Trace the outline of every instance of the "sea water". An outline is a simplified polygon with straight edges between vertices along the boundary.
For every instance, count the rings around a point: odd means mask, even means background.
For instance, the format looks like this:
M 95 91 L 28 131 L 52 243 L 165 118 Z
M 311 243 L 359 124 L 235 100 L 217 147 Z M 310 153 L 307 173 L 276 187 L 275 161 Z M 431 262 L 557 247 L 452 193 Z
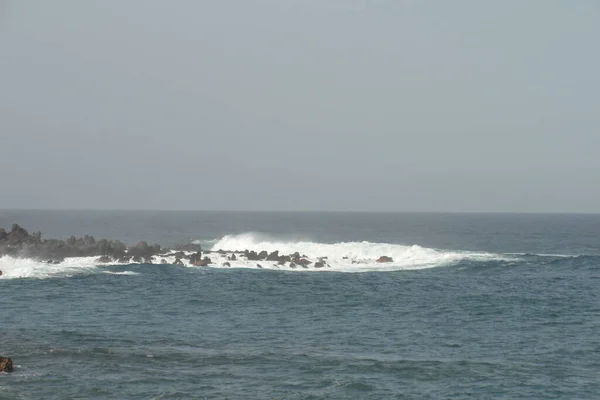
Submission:
M 53 266 L 30 259 L 0 257 L 0 356 L 11 356 L 16 371 L 0 374 L 0 398 L 21 399 L 414 399 L 593 399 L 600 394 L 600 215 L 486 214 L 321 213 L 165 212 L 143 211 L 0 211 L 0 227 L 10 228 L 13 221 L 48 238 L 87 234 L 134 243 L 140 239 L 170 247 L 178 243 L 199 243 L 215 263 L 209 267 L 177 266 L 166 264 L 98 265 L 94 258 L 74 258 Z M 292 268 L 267 262 L 258 263 L 239 259 L 225 267 L 219 250 L 242 250 L 299 252 L 310 258 L 326 257 L 327 268 Z M 374 262 L 382 255 L 394 258 L 392 263 Z

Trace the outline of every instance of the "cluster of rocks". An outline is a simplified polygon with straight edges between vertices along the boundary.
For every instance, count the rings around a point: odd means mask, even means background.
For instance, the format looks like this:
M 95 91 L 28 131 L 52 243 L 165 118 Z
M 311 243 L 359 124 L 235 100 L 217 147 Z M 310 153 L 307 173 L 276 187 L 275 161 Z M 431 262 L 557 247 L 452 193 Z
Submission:
M 328 267 L 330 266 L 326 263 L 327 257 L 321 257 L 314 263 L 308 259 L 306 255 L 302 255 L 298 252 L 286 255 L 280 255 L 278 250 L 269 253 L 264 250 L 260 252 L 246 250 L 243 252 L 239 252 L 241 256 L 250 261 L 267 261 L 275 263 L 282 266 L 286 265 L 292 268 L 301 267 L 308 268 L 312 263 L 314 268 L 319 268 Z M 258 267 L 263 267 L 259 264 L 257 264 Z
M 0 228 L 0 256 L 7 255 L 18 257 L 27 257 L 45 260 L 49 263 L 57 263 L 69 257 L 97 257 L 97 263 L 145 263 L 150 264 L 156 261 L 162 264 L 170 264 L 165 260 L 174 256 L 174 265 L 185 265 L 184 260 L 189 264 L 195 266 L 208 266 L 214 264 L 213 260 L 205 254 L 211 254 L 210 250 L 202 253 L 200 246 L 192 243 L 175 247 L 175 250 L 163 249 L 158 244 L 150 245 L 146 241 L 141 241 L 132 246 L 128 246 L 118 240 L 96 239 L 92 236 L 86 235 L 80 238 L 72 236 L 65 240 L 53 239 L 43 239 L 40 232 L 31 233 L 17 224 L 13 224 L 10 231 Z M 229 266 L 240 258 L 250 261 L 270 262 L 277 266 L 286 266 L 290 268 L 321 268 L 330 267 L 326 257 L 320 257 L 311 262 L 308 257 L 297 252 L 285 255 L 276 250 L 270 253 L 264 250 L 259 252 L 247 250 L 241 251 L 228 251 L 220 250 L 214 253 L 219 253 L 223 266 Z M 393 262 L 392 257 L 382 256 L 375 261 L 381 263 Z M 262 268 L 261 264 L 257 263 L 257 267 Z
M 151 262 L 152 257 L 161 253 L 161 247 L 157 244 L 149 245 L 144 240 L 130 247 L 119 241 L 103 239 L 97 240 L 92 236 L 86 235 L 80 238 L 72 236 L 65 240 L 53 239 L 43 239 L 40 232 L 31 233 L 17 224 L 13 224 L 10 232 L 0 227 L 0 256 L 7 255 L 18 257 L 27 257 L 46 260 L 51 263 L 55 263 L 69 257 L 86 257 L 99 256 L 98 262 L 105 262 L 115 261 L 124 262 Z

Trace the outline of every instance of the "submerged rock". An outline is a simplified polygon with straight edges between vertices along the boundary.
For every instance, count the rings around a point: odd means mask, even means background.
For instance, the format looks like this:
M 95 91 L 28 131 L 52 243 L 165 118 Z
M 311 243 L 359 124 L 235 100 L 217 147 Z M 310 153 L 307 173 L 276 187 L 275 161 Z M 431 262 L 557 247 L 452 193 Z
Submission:
M 0 357 L 0 372 L 13 372 L 13 363 L 11 359 L 12 358 L 4 357 Z

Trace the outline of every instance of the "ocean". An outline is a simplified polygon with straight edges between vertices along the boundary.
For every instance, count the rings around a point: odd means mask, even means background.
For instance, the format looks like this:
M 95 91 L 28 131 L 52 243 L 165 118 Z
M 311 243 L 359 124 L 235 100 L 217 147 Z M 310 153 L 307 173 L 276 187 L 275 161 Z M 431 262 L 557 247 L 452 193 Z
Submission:
M 592 399 L 600 397 L 600 215 L 388 213 L 93 211 L 4 211 L 0 211 L 0 226 L 9 230 L 13 221 L 48 238 L 90 235 L 134 244 L 141 239 L 166 246 L 197 242 L 217 261 L 209 268 L 164 264 L 97 264 L 93 258 L 69 259 L 57 265 L 6 256 L 0 258 L 0 356 L 12 357 L 15 368 L 13 373 L 0 373 L 0 399 Z M 225 267 L 217 250 L 300 252 L 310 258 L 326 257 L 327 267 L 292 268 L 267 262 L 232 261 Z M 392 263 L 374 262 L 380 256 L 392 257 Z

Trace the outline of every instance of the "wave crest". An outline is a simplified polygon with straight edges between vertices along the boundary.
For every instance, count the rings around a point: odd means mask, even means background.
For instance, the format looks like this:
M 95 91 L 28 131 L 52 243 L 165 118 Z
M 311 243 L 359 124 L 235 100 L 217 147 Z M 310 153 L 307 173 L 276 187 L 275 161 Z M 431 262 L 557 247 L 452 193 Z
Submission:
M 467 252 L 438 250 L 414 245 L 409 246 L 397 244 L 367 242 L 369 241 L 355 242 L 323 243 L 302 240 L 298 241 L 274 238 L 264 234 L 250 232 L 236 235 L 226 235 L 214 244 L 211 251 L 223 250 L 228 251 L 242 251 L 247 250 L 259 252 L 264 250 L 270 253 L 276 251 L 283 255 L 292 254 L 296 252 L 306 256 L 310 259 L 317 259 L 321 257 L 327 257 L 328 264 L 335 270 L 387 270 L 427 268 L 451 264 L 466 260 L 480 261 L 503 260 L 507 258 L 497 254 L 481 252 Z M 376 260 L 382 256 L 392 257 L 393 262 L 386 264 L 377 263 Z

